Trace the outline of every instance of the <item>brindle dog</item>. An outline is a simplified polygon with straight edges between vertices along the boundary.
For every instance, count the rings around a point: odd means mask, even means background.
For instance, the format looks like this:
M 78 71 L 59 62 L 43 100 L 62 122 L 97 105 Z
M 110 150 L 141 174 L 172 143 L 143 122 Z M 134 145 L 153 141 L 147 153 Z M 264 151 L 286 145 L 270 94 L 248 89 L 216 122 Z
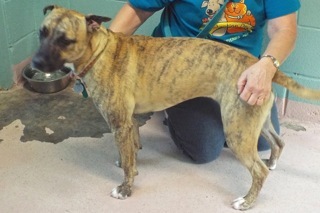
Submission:
M 206 97 L 214 99 L 220 103 L 226 141 L 231 150 L 252 175 L 252 185 L 246 196 L 236 199 L 232 204 L 234 208 L 242 210 L 250 208 L 256 200 L 270 169 L 274 169 L 284 145 L 272 126 L 269 115 L 274 99 L 273 95 L 261 106 L 251 106 L 241 100 L 237 92 L 237 80 L 242 72 L 259 60 L 246 52 L 224 44 L 203 39 L 189 38 L 156 38 L 145 36 L 126 36 L 120 33 L 115 33 L 100 26 L 101 22 L 109 22 L 110 18 L 92 15 L 86 16 L 78 12 L 55 6 L 49 6 L 43 9 L 45 14 L 49 10 L 53 10 L 43 21 L 40 31 L 40 38 L 41 46 L 33 58 L 33 66 L 46 72 L 50 72 L 61 68 L 65 62 L 74 63 L 77 74 L 81 79 L 93 101 L 114 132 L 116 143 L 120 152 L 121 166 L 124 171 L 124 182 L 111 191 L 111 196 L 121 199 L 127 198 L 131 193 L 134 177 L 137 173 L 136 166 L 136 158 L 137 152 L 140 148 L 138 126 L 133 115 L 147 112 L 163 110 L 186 100 L 198 97 Z M 287 88 L 299 96 L 312 99 L 320 99 L 320 92 L 304 88 L 278 70 L 275 75 L 273 81 Z M 271 158 L 263 162 L 257 152 L 257 141 L 261 132 L 271 144 Z

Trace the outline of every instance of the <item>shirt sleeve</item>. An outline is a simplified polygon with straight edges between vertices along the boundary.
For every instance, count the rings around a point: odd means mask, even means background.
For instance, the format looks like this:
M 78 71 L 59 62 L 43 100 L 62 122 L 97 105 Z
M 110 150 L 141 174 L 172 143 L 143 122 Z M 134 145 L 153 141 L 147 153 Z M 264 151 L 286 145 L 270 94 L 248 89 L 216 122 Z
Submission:
M 134 7 L 142 10 L 149 11 L 157 11 L 162 9 L 169 4 L 178 0 L 129 0 L 128 2 Z
M 271 19 L 283 16 L 297 11 L 300 7 L 300 0 L 265 0 L 265 5 L 266 17 L 267 19 Z

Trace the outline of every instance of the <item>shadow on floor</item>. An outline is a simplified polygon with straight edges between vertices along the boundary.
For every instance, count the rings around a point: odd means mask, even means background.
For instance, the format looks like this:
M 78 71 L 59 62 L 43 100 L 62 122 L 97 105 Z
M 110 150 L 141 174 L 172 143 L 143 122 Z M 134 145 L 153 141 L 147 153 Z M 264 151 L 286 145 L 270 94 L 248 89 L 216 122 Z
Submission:
M 14 121 L 19 119 L 25 127 L 24 130 L 24 135 L 19 139 L 23 142 L 26 142 L 34 140 L 45 142 L 58 143 L 70 137 L 86 137 L 101 138 L 104 133 L 110 133 L 111 131 L 106 122 L 97 110 L 90 98 L 85 98 L 73 92 L 72 88 L 68 87 L 68 88 L 57 93 L 49 94 L 43 94 L 37 93 L 25 88 L 21 89 L 15 89 L 0 92 L 0 130 Z M 150 117 L 150 115 L 140 117 L 139 122 L 142 126 Z

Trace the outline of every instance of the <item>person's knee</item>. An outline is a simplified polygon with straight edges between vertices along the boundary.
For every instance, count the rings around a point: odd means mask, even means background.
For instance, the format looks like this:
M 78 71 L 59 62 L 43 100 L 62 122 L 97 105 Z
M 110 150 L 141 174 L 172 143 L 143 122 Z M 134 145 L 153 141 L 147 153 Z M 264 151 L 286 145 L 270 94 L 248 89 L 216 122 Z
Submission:
M 171 137 L 178 148 L 182 150 L 183 153 L 191 159 L 194 163 L 198 164 L 202 164 L 207 163 L 213 161 L 218 158 L 223 147 L 224 141 L 224 137 L 223 133 L 219 138 L 219 134 L 211 135 L 213 134 L 202 135 L 198 135 L 198 137 L 183 137 L 176 133 L 173 128 L 169 125 L 169 129 L 170 131 Z
M 262 136 L 260 136 L 258 142 L 258 148 L 257 146 L 258 151 L 265 151 L 270 149 L 270 145 L 268 141 Z
M 199 164 L 203 164 L 211 162 L 215 160 L 219 157 L 220 154 L 221 153 L 216 150 L 212 150 L 208 151 L 195 153 L 191 156 L 190 157 L 194 163 Z
M 181 103 L 166 110 L 168 115 L 167 123 L 172 139 L 179 149 L 180 149 L 196 163 L 206 163 L 215 160 L 219 155 L 223 147 L 224 141 L 223 125 L 222 125 L 220 108 L 218 103 L 208 98 L 198 98 Z

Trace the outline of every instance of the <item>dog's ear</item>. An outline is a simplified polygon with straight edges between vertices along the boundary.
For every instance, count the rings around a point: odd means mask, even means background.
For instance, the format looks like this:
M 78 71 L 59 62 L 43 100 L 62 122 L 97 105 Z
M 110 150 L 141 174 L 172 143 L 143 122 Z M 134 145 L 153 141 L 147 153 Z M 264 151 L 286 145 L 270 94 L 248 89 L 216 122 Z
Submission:
M 99 29 L 100 26 L 102 22 L 107 22 L 111 20 L 111 18 L 102 16 L 92 15 L 88 15 L 87 17 L 86 15 L 86 20 L 88 28 L 88 31 L 91 32 L 95 31 L 95 30 Z
M 52 11 L 54 9 L 60 7 L 56 5 L 49 5 L 45 7 L 44 6 L 43 13 L 45 16 L 48 11 Z
M 107 22 L 111 20 L 111 18 L 102 16 L 93 15 L 90 15 L 86 16 L 86 21 L 90 23 L 93 21 L 99 24 L 100 26 L 102 22 Z

